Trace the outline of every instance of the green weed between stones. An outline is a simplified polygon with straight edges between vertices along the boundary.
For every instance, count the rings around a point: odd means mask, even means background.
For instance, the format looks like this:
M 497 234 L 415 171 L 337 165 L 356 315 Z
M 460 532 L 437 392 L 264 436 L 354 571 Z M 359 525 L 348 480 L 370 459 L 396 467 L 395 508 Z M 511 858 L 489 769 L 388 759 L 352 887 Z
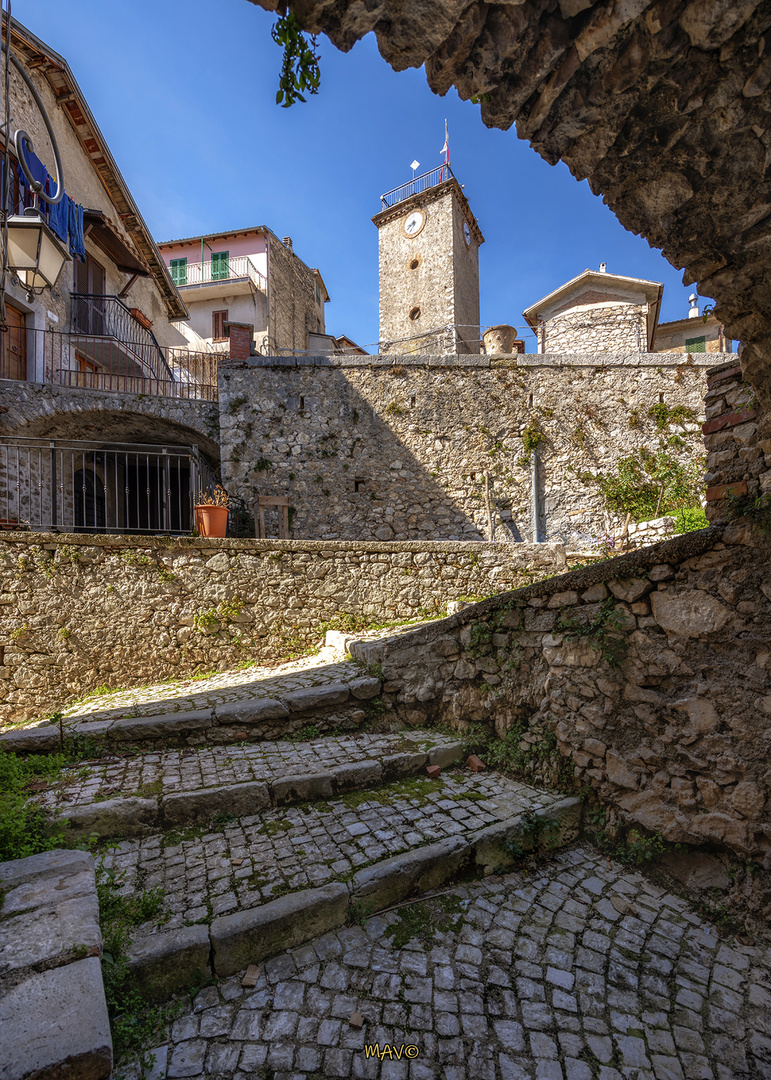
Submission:
M 96 866 L 96 880 L 103 942 L 102 973 L 111 1026 L 116 1063 L 137 1060 L 142 1078 L 155 1062 L 155 1056 L 147 1051 L 165 1025 L 179 1011 L 179 1004 L 153 1005 L 145 1001 L 137 991 L 130 988 L 127 956 L 133 929 L 150 920 L 161 926 L 167 918 L 163 910 L 163 890 L 158 888 L 128 896 L 121 894 L 120 890 L 125 876 L 105 867 L 102 858 Z
M 620 667 L 629 648 L 628 638 L 623 632 L 625 612 L 616 606 L 617 602 L 614 598 L 608 598 L 602 604 L 594 617 L 584 622 L 564 611 L 559 612 L 556 627 L 557 632 L 573 638 L 586 638 L 612 669 Z
M 59 827 L 52 831 L 44 811 L 28 799 L 36 781 L 52 781 L 58 778 L 63 768 L 71 762 L 67 754 L 18 756 L 14 753 L 0 750 L 0 861 L 22 858 L 59 847 L 65 846 L 63 828 Z
M 391 938 L 394 948 L 401 949 L 409 942 L 416 939 L 428 944 L 440 933 L 457 933 L 461 928 L 467 901 L 456 895 L 445 895 L 407 906 L 399 910 L 396 918 L 384 932 L 384 936 Z

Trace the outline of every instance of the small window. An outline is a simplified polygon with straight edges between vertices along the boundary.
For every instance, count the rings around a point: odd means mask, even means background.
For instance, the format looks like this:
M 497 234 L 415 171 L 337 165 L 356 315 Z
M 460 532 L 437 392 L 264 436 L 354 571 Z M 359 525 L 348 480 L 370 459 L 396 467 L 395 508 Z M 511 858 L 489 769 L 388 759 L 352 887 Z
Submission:
M 315 282 L 315 288 L 316 302 L 318 306 L 321 306 L 321 292 L 320 287 L 318 281 Z
M 299 397 L 298 410 L 299 412 L 303 412 L 305 407 L 304 395 Z
M 366 478 L 358 477 L 354 479 L 354 493 L 361 493 L 365 491 L 366 487 Z
M 211 281 L 221 280 L 225 280 L 229 278 L 229 251 L 223 252 L 213 252 L 211 256 Z
M 228 320 L 228 310 L 212 312 L 212 337 L 214 341 L 227 340 L 227 335 L 225 331 L 225 324 Z
M 686 351 L 690 353 L 704 353 L 706 350 L 706 339 L 704 335 L 700 337 L 686 339 L 685 346 L 686 344 Z
M 410 407 L 413 408 L 416 406 L 416 397 L 411 395 L 410 400 Z
M 410 320 L 414 322 L 418 320 L 420 316 L 421 312 L 420 307 L 415 307 L 410 311 L 409 316 Z
M 409 267 L 412 271 L 418 268 L 420 264 L 420 259 L 417 257 L 410 260 Z
M 187 258 L 180 258 L 178 259 L 172 259 L 170 263 L 170 268 L 172 280 L 176 286 L 185 285 L 187 282 Z

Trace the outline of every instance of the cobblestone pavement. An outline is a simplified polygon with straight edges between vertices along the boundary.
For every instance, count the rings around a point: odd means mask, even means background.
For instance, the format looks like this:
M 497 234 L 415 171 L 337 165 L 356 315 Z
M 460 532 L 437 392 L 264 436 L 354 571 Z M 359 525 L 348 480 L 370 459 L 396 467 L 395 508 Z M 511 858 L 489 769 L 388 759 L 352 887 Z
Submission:
M 357 868 L 445 837 L 479 829 L 528 809 L 534 810 L 557 801 L 555 797 L 494 774 L 481 775 L 445 772 L 438 780 L 411 779 L 370 792 L 354 792 L 330 801 L 277 809 L 225 823 L 216 832 L 201 828 L 124 841 L 105 855 L 105 866 L 126 874 L 122 890 L 127 893 L 159 886 L 164 888 L 169 919 L 160 929 L 171 929 L 260 904 L 283 893 L 321 885 L 348 877 Z M 151 933 L 157 928 L 147 923 L 138 933 Z
M 327 650 L 321 654 L 273 667 L 256 667 L 219 673 L 204 679 L 190 679 L 179 682 L 130 689 L 88 698 L 63 710 L 65 722 L 107 720 L 128 715 L 138 717 L 154 715 L 161 711 L 171 713 L 213 708 L 219 703 L 280 696 L 287 691 L 358 678 L 363 674 L 361 666 L 352 661 L 332 661 Z
M 55 788 L 39 796 L 37 801 L 48 810 L 79 806 L 106 797 L 162 794 L 249 781 L 272 781 L 283 776 L 305 775 L 368 759 L 378 760 L 390 754 L 425 751 L 431 747 L 456 744 L 457 739 L 426 731 L 411 731 L 395 734 L 370 735 L 365 733 L 315 738 L 311 741 L 281 741 L 164 750 L 97 761 L 65 770 Z
M 255 989 L 243 989 L 237 976 L 182 1000 L 180 1013 L 156 1048 L 151 1080 L 206 1077 L 221 1080 L 314 1080 L 343 1077 L 380 1080 L 760 1080 L 771 1077 L 771 947 L 724 940 L 683 901 L 588 849 L 565 849 L 529 874 L 518 872 L 457 888 L 443 897 L 369 919 L 365 925 L 328 934 L 265 963 Z M 136 1080 L 138 1071 L 118 1068 L 115 1077 Z M 365 1019 L 361 1029 L 348 1023 L 356 1011 Z

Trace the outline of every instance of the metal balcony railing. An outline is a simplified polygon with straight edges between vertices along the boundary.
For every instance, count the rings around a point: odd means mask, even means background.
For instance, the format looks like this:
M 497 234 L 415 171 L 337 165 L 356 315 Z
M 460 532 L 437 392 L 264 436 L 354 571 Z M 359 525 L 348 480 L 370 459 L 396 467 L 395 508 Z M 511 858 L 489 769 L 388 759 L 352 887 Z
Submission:
M 198 262 L 170 267 L 172 279 L 177 287 L 181 287 L 207 284 L 220 281 L 249 280 L 258 291 L 267 293 L 267 279 L 256 267 L 248 256 L 235 256 L 227 260 Z
M 25 373 L 27 381 L 102 391 L 121 392 L 207 401 L 217 401 L 217 366 L 224 353 L 202 352 L 123 339 L 104 333 L 108 326 L 101 317 L 102 305 L 93 304 L 81 321 L 81 326 L 102 327 L 102 334 L 88 334 L 82 330 L 69 333 L 47 330 L 27 330 L 23 333 L 24 355 L 13 370 Z M 111 326 L 115 334 L 120 328 Z
M 450 165 L 446 164 L 415 177 L 410 181 L 381 195 L 383 209 L 389 208 L 413 195 L 420 193 L 445 181 L 454 177 Z
M 197 493 L 217 482 L 215 473 L 196 447 L 111 443 L 83 441 L 0 438 L 0 528 L 28 528 L 32 530 L 97 533 L 162 533 L 175 534 L 191 532 L 194 522 L 193 507 Z

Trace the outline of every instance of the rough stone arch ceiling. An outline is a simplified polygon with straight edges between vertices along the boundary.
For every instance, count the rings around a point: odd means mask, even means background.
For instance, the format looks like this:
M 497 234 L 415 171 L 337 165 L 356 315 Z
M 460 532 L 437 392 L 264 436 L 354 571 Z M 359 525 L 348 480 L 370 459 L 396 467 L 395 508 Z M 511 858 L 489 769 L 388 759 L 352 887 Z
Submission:
M 748 377 L 771 404 L 771 0 L 513 0 L 491 3 L 480 0 L 296 0 L 290 6 L 306 30 L 325 33 L 344 52 L 369 31 L 375 32 L 382 55 L 396 71 L 425 64 L 429 86 L 441 95 L 454 85 L 462 98 L 485 95 L 480 111 L 485 125 L 506 129 L 513 125 L 550 164 L 562 159 L 578 179 L 587 178 L 625 227 L 659 248 L 673 265 L 684 270 L 684 284 L 697 282 L 700 294 L 716 299 L 715 312 L 733 338 L 743 341 L 742 362 Z M 279 6 L 276 0 L 251 0 L 270 11 Z

